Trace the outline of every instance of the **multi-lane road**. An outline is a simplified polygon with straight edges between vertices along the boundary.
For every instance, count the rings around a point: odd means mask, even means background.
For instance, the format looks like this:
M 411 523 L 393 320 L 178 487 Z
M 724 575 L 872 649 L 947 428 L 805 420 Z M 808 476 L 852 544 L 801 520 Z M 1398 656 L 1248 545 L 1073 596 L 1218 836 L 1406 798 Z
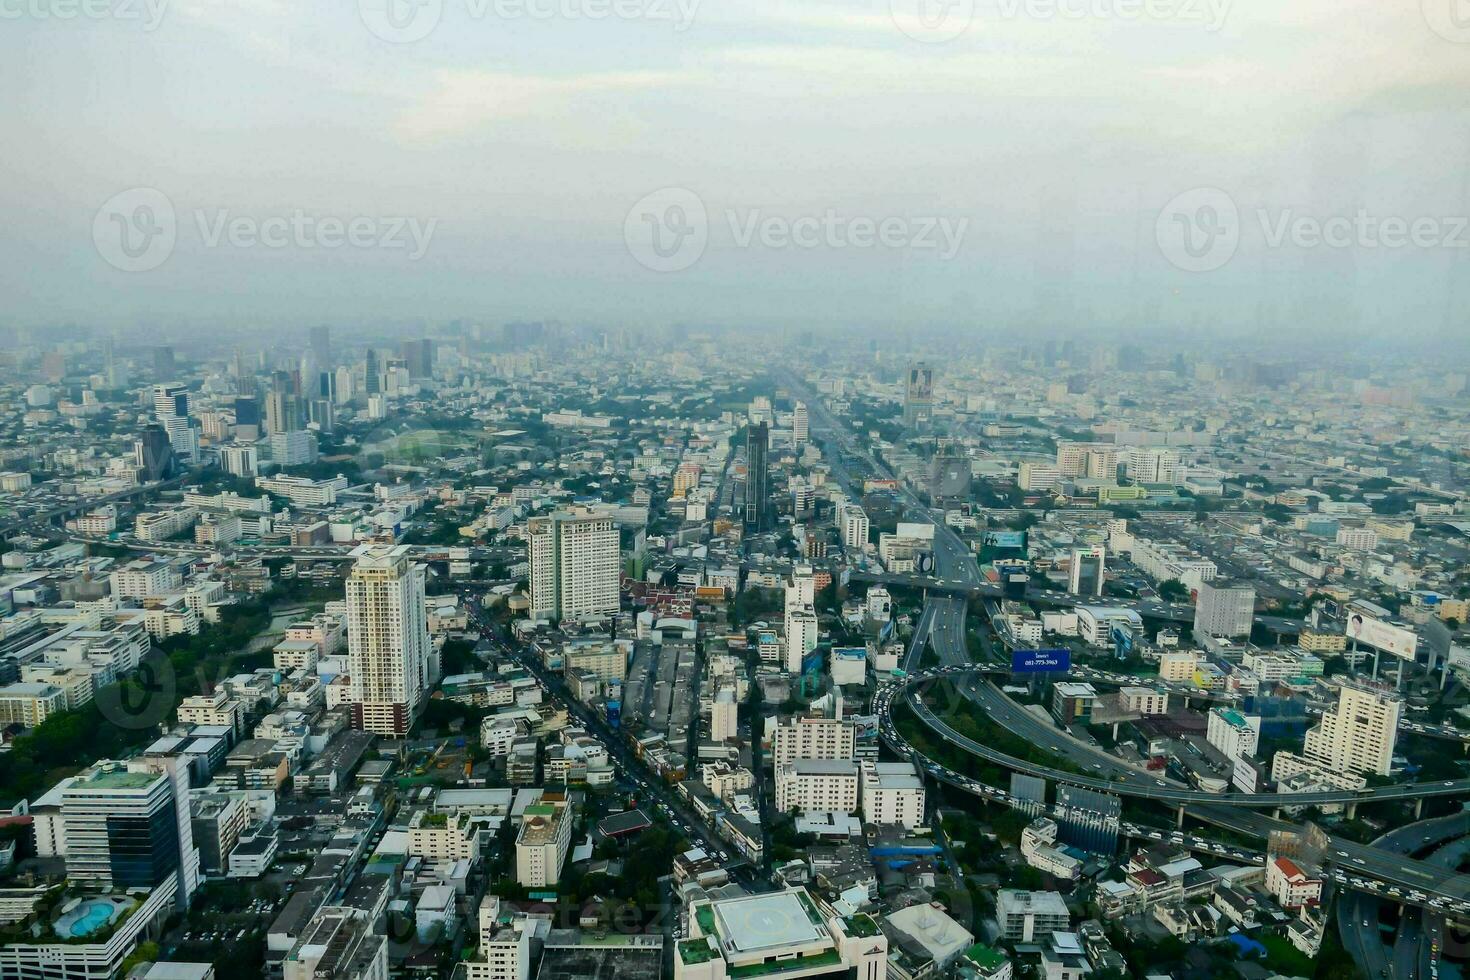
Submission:
M 1072 756 L 1084 771 L 1077 773 L 1032 763 L 1000 752 L 964 736 L 935 715 L 920 699 L 910 702 L 920 720 L 954 746 L 1006 768 L 1052 781 L 1174 805 L 1198 803 L 1272 810 L 1295 806 L 1319 806 L 1391 801 L 1445 796 L 1470 797 L 1470 779 L 1395 784 L 1352 791 L 1339 790 L 1288 794 L 1222 794 L 1175 785 L 1141 769 L 1126 768 L 1117 778 L 1107 778 L 1104 773 L 1123 764 L 1115 757 L 1088 743 L 1078 743 L 1080 755 Z M 984 701 L 988 718 L 1009 730 L 1025 727 L 1027 734 L 1042 738 L 1035 743 L 1056 754 L 1064 754 L 1063 733 L 1036 719 L 1039 729 L 1025 721 L 1035 715 L 1011 701 L 988 680 L 960 688 Z M 911 689 L 945 679 L 961 682 L 982 672 L 972 665 L 953 665 L 913 674 L 884 686 L 875 697 L 874 708 L 880 719 L 889 716 L 895 700 L 906 696 Z M 929 635 L 938 642 L 937 626 Z
M 1088 776 L 1052 773 L 1051 777 L 1075 783 L 1087 778 L 1116 793 L 1124 786 L 1130 794 L 1182 806 L 1197 819 L 1265 840 L 1273 831 L 1300 829 L 1295 825 L 1197 791 L 1127 765 L 1101 749 L 1064 732 L 1014 702 L 990 682 L 969 681 L 956 687 L 993 721 L 1034 744 L 1044 746 Z M 1366 892 L 1440 913 L 1470 914 L 1470 877 L 1377 848 L 1329 836 L 1326 873 L 1341 887 Z M 936 577 L 942 584 L 930 591 L 905 660 L 905 671 L 915 673 L 926 645 L 932 645 L 942 666 L 955 667 L 969 664 L 965 633 L 965 596 L 981 585 L 978 568 L 964 543 L 905 488 L 910 518 L 935 524 Z M 814 429 L 830 434 L 844 451 L 864 457 L 876 473 L 885 473 L 875 460 L 852 445 L 851 436 L 794 377 L 795 388 L 805 392 Z M 1419 786 L 1380 787 L 1376 799 L 1409 799 L 1432 795 L 1465 795 L 1470 780 Z M 984 787 L 929 760 L 920 760 L 936 778 L 1010 804 L 1008 791 L 995 787 Z M 879 722 L 885 740 L 898 751 L 917 756 L 898 736 L 890 717 Z M 832 459 L 835 476 L 847 486 L 852 481 L 838 459 Z M 903 696 L 917 709 L 922 708 L 913 686 L 903 684 Z M 1262 624 L 1287 630 L 1293 623 Z M 896 690 L 887 693 L 889 709 Z

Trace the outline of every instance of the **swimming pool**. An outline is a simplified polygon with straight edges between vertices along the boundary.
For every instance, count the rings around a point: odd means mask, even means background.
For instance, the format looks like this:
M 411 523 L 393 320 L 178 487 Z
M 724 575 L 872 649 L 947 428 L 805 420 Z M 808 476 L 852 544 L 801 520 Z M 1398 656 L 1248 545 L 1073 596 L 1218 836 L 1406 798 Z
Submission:
M 66 938 L 76 938 L 88 935 L 104 927 L 116 919 L 131 904 L 124 900 L 102 898 L 82 901 L 74 907 L 65 912 L 54 924 L 54 929 L 57 934 Z

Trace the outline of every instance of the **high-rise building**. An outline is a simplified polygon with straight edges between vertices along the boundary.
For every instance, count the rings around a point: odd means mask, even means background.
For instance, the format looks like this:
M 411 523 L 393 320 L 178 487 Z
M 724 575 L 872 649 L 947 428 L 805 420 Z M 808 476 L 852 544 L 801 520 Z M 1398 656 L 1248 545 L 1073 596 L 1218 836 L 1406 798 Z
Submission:
M 866 514 L 860 506 L 852 505 L 844 505 L 841 510 L 841 529 L 844 548 L 852 552 L 862 552 L 868 543 L 870 535 L 870 523 Z
M 1340 686 L 1337 706 L 1322 715 L 1318 724 L 1307 732 L 1303 754 L 1310 762 L 1340 773 L 1389 775 L 1402 707 L 1402 699 L 1393 691 L 1362 683 L 1345 682 Z
M 406 735 L 430 684 L 431 645 L 426 620 L 424 567 L 411 562 L 408 546 L 365 545 L 352 552 L 356 562 L 346 582 L 348 641 L 348 670 L 355 727 L 391 738 Z
M 379 394 L 382 390 L 382 377 L 378 352 L 370 346 L 366 351 L 364 363 L 364 395 Z
M 1216 581 L 1200 582 L 1197 592 L 1194 623 L 1195 636 L 1228 637 L 1250 636 L 1254 620 L 1255 590 L 1251 586 L 1237 583 L 1220 583 Z
M 542 803 L 526 807 L 516 842 L 516 875 L 518 883 L 530 888 L 545 888 L 556 885 L 569 850 L 574 820 L 566 804 Z
M 768 480 L 769 424 L 763 421 L 749 427 L 747 431 L 747 472 L 745 486 L 744 517 L 745 523 L 750 530 L 758 532 L 766 529 L 766 516 L 768 509 Z
M 258 475 L 258 457 L 256 448 L 252 446 L 227 446 L 220 449 L 221 466 L 226 472 L 235 476 L 252 478 Z
M 143 427 L 134 445 L 135 464 L 142 468 L 144 477 L 149 483 L 165 479 L 172 475 L 175 465 L 172 448 L 168 434 L 161 424 L 150 424 Z
M 416 380 L 432 376 L 434 352 L 434 340 L 427 338 L 401 341 L 399 348 L 400 357 L 407 368 L 410 378 Z
M 1069 584 L 1069 591 L 1074 594 L 1088 596 L 1101 596 L 1103 591 L 1106 550 L 1102 546 L 1074 550 L 1072 554 Z
M 189 787 L 189 765 L 182 757 L 145 755 L 126 762 L 106 760 L 99 762 L 65 786 L 61 794 L 61 821 L 65 829 L 67 879 L 116 888 L 155 888 L 172 880 L 177 886 L 176 901 L 185 908 L 199 883 L 199 854 L 193 843 Z
M 906 428 L 924 428 L 932 421 L 933 403 L 933 370 L 926 362 L 916 362 L 909 367 L 906 378 L 903 423 Z
M 329 326 L 321 325 L 311 328 L 309 335 L 310 347 L 318 369 L 329 369 L 332 365 L 331 332 Z
M 269 443 L 272 461 L 279 467 L 291 467 L 309 465 L 317 461 L 318 455 L 315 433 L 304 430 L 272 432 L 269 438 Z
M 804 402 L 796 401 L 793 412 L 793 442 L 798 449 L 809 441 L 809 419 L 807 406 Z
M 575 619 L 610 616 L 618 612 L 620 600 L 620 553 L 618 528 L 612 517 L 585 509 L 572 509 L 529 520 L 527 527 L 530 573 L 531 615 L 536 618 Z
M 152 386 L 152 397 L 156 419 L 163 421 L 173 418 L 187 417 L 189 413 L 189 396 L 187 386 L 177 383 L 163 383 Z

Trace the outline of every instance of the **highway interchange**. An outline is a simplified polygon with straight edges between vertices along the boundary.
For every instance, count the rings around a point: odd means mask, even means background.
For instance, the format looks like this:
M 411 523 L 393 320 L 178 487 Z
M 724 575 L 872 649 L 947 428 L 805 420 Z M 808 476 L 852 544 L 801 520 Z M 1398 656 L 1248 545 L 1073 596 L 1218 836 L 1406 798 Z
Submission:
M 989 719 L 1031 743 L 1045 746 L 1089 777 L 1052 770 L 1047 778 L 1180 805 L 1180 814 L 1264 841 L 1274 831 L 1300 829 L 1295 825 L 1255 812 L 1233 800 L 1192 790 L 1133 767 L 1027 711 L 988 681 L 977 680 L 966 645 L 966 600 L 981 584 L 978 569 L 966 545 L 905 487 L 900 487 L 909 508 L 905 518 L 934 524 L 937 589 L 931 587 L 904 660 L 904 671 L 916 672 L 926 646 L 931 644 L 943 668 L 969 668 L 954 676 L 970 678 L 954 687 L 978 706 Z M 1340 929 L 1357 962 L 1378 968 L 1369 975 L 1391 977 L 1436 977 L 1445 915 L 1470 916 L 1470 876 L 1457 873 L 1458 864 L 1416 860 L 1388 846 L 1361 845 L 1348 839 L 1328 837 L 1323 873 L 1344 891 L 1343 906 L 1359 912 L 1358 901 L 1376 902 L 1387 899 L 1403 905 L 1407 937 L 1395 946 L 1393 961 L 1372 959 L 1369 950 L 1377 940 L 1376 927 L 1367 935 L 1353 929 Z M 988 786 L 921 756 L 899 734 L 891 718 L 892 698 L 900 692 L 922 721 L 934 728 L 937 720 L 920 702 L 915 686 L 905 683 L 886 686 L 877 696 L 881 735 L 891 748 L 914 759 L 937 780 L 1005 805 L 1026 806 L 1003 788 Z M 833 447 L 864 458 L 876 474 L 886 472 L 868 453 L 854 447 L 850 434 L 794 376 L 790 379 L 807 400 L 814 434 L 824 439 L 835 477 L 852 492 L 853 482 Z M 1198 850 L 1259 862 L 1261 857 L 1197 835 L 1125 824 L 1122 833 L 1157 840 L 1166 839 Z M 1465 795 L 1470 779 L 1425 786 L 1393 786 L 1370 789 L 1376 799 L 1404 799 L 1436 795 Z M 1465 740 L 1467 734 L 1454 728 L 1409 722 L 1400 726 L 1424 734 Z M 983 758 L 998 754 L 941 726 L 935 730 Z M 1423 821 L 1404 829 L 1411 834 L 1435 834 Z M 1020 759 L 1006 764 L 1021 772 Z M 1460 829 L 1453 819 L 1443 826 Z

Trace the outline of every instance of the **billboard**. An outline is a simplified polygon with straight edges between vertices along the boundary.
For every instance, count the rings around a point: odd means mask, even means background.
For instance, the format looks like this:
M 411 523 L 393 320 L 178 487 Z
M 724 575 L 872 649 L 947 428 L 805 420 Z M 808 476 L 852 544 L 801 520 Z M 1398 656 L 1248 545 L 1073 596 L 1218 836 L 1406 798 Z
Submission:
M 1409 629 L 1387 623 L 1359 612 L 1351 612 L 1347 620 L 1346 635 L 1354 641 L 1407 660 L 1414 660 L 1417 650 L 1418 636 Z
M 879 719 L 877 715 L 857 716 L 850 718 L 854 725 L 856 738 L 861 740 L 878 738 Z
M 992 531 L 985 531 L 982 539 L 984 546 L 1002 549 L 1025 549 L 1027 541 L 1027 533 L 1023 531 Z
M 1015 650 L 1012 655 L 1012 673 L 1022 673 L 1065 672 L 1070 669 L 1070 651 L 1066 649 L 1048 649 L 1046 650 Z

